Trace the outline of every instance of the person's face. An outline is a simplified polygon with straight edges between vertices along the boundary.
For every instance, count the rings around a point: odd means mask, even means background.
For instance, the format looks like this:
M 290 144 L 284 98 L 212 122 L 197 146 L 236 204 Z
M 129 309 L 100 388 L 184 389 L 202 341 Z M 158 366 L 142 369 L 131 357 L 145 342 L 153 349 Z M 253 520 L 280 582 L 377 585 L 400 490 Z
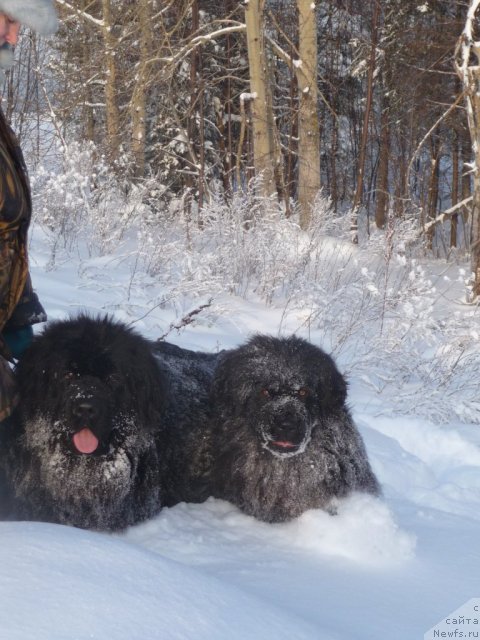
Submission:
M 11 45 L 12 47 L 16 45 L 18 39 L 18 35 L 20 27 L 20 22 L 16 21 L 12 19 L 4 13 L 0 13 L 0 47 L 7 43 Z

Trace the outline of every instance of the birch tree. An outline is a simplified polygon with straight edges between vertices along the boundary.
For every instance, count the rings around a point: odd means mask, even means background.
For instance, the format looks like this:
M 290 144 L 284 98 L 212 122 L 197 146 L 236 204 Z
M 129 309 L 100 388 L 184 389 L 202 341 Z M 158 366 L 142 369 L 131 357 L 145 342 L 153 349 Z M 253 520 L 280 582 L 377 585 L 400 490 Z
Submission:
M 263 19 L 265 0 L 246 0 L 245 7 L 245 21 L 246 25 L 250 80 L 252 126 L 253 130 L 253 151 L 255 172 L 257 176 L 261 176 L 262 190 L 265 196 L 271 196 L 276 190 L 274 166 L 274 154 L 273 117 L 269 105 L 266 66 L 266 57 L 263 24 Z
M 149 0 L 138 0 L 137 4 L 138 18 L 138 38 L 139 56 L 130 106 L 132 126 L 132 152 L 134 160 L 134 175 L 140 178 L 144 176 L 145 166 L 146 122 L 146 111 L 148 76 L 151 68 L 148 62 L 151 52 L 152 35 L 150 5 Z
M 112 27 L 111 0 L 102 0 L 103 20 L 101 26 L 102 35 L 104 43 L 107 69 L 105 84 L 105 92 L 106 114 L 107 128 L 110 156 L 109 160 L 113 162 L 118 158 L 120 147 L 120 119 L 117 100 L 117 71 L 115 55 L 116 40 L 112 32 Z
M 315 4 L 312 0 L 297 0 L 297 4 L 299 20 L 299 58 L 298 67 L 302 70 L 297 75 L 299 96 L 298 131 L 299 140 L 298 149 L 298 202 L 300 210 L 300 226 L 305 229 L 310 225 L 312 205 L 321 185 L 320 180 L 320 133 L 317 107 L 318 95 L 317 72 L 317 34 Z

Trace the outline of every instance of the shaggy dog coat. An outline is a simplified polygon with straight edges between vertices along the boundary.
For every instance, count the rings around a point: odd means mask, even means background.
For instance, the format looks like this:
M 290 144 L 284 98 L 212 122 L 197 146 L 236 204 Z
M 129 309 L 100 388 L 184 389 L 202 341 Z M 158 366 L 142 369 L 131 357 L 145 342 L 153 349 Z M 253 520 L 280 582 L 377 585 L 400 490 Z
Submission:
M 307 509 L 320 508 L 334 511 L 334 500 L 355 491 L 379 494 L 379 485 L 370 467 L 363 442 L 346 406 L 346 384 L 331 358 L 319 348 L 295 336 L 280 339 L 258 335 L 240 348 L 226 353 L 216 368 L 211 393 L 212 417 L 211 449 L 213 458 L 211 483 L 213 496 L 231 501 L 246 513 L 268 522 L 282 522 L 298 516 Z
M 2 507 L 3 517 L 54 522 L 100 530 L 118 530 L 148 518 L 158 512 L 164 503 L 165 451 L 168 447 L 162 422 L 167 392 L 165 380 L 151 352 L 151 344 L 123 325 L 107 318 L 99 319 L 81 316 L 75 319 L 50 323 L 25 353 L 16 370 L 20 396 L 19 408 L 0 431 L 0 472 L 4 477 Z
M 170 445 L 167 464 L 168 468 L 165 481 L 165 505 L 171 506 L 181 502 L 204 502 L 212 493 L 210 477 L 214 452 L 212 451 L 209 424 L 209 393 L 214 371 L 219 355 L 191 351 L 166 342 L 156 342 L 153 350 L 156 360 L 168 385 L 169 402 L 165 412 L 165 421 Z

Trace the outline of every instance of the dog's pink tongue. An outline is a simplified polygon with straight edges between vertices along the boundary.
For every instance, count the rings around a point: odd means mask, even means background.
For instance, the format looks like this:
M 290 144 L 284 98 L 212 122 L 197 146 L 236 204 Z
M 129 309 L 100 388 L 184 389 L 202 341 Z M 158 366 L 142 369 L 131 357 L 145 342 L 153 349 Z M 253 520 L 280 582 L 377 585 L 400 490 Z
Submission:
M 89 428 L 85 428 L 80 431 L 74 434 L 73 438 L 73 442 L 76 448 L 80 453 L 89 454 L 93 453 L 97 449 L 99 442 L 97 438 L 93 432 Z
M 290 441 L 274 441 L 274 444 L 279 447 L 284 448 L 295 448 L 295 445 Z

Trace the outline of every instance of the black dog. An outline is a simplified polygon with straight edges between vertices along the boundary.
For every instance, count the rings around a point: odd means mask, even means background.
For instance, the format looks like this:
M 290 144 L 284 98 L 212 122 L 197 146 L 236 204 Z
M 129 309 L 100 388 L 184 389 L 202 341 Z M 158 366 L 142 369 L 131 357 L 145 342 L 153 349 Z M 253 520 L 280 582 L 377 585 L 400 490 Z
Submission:
M 166 474 L 166 456 L 163 451 L 168 448 L 163 422 L 167 392 L 166 381 L 151 352 L 151 344 L 122 324 L 106 318 L 98 319 L 83 315 L 75 319 L 51 323 L 26 352 L 16 369 L 20 395 L 20 406 L 1 431 L 0 473 L 5 474 L 8 494 L 3 503 L 4 514 L 11 518 L 48 521 L 101 530 L 116 530 L 146 519 L 159 511 L 164 503 L 163 479 Z
M 211 484 L 213 495 L 230 501 L 247 513 L 267 522 L 281 522 L 295 517 L 310 508 L 334 509 L 333 499 L 345 496 L 354 490 L 377 494 L 381 490 L 369 464 L 363 442 L 346 407 L 346 384 L 331 358 L 320 349 L 297 337 L 281 339 L 257 335 L 245 345 L 224 355 L 215 371 L 211 400 L 213 412 L 211 442 L 213 461 Z
M 168 383 L 169 402 L 165 412 L 164 422 L 167 426 L 169 446 L 168 457 L 168 471 L 165 478 L 165 506 L 172 506 L 180 502 L 203 502 L 212 494 L 211 473 L 214 453 L 211 446 L 209 394 L 214 371 L 220 354 L 191 351 L 166 342 L 156 342 L 153 351 L 164 378 Z

